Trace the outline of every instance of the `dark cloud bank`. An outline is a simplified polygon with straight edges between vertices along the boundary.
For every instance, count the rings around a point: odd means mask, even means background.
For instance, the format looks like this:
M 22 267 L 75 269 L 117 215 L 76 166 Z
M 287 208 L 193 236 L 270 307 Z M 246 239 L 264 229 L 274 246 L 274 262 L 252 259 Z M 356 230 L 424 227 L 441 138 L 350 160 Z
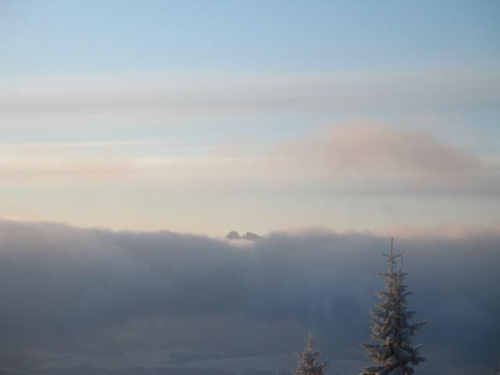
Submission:
M 75 228 L 65 225 L 0 221 L 0 345 L 2 350 L 19 351 L 34 347 L 67 350 L 93 351 L 140 346 L 184 347 L 222 351 L 230 355 L 260 355 L 295 351 L 300 347 L 306 331 L 310 328 L 318 338 L 322 351 L 332 358 L 364 358 L 359 342 L 369 340 L 369 311 L 376 299 L 373 294 L 382 284 L 378 274 L 385 269 L 385 259 L 381 254 L 387 251 L 389 239 L 370 235 L 346 234 L 315 230 L 292 234 L 276 232 L 257 242 L 245 246 L 211 238 L 167 232 L 151 233 L 118 232 Z M 500 235 L 481 235 L 463 239 L 396 239 L 397 248 L 404 256 L 407 282 L 415 293 L 410 299 L 410 308 L 417 311 L 416 319 L 430 319 L 431 323 L 416 337 L 416 341 L 423 344 L 428 374 L 436 374 L 449 363 L 471 366 L 492 366 L 500 349 Z

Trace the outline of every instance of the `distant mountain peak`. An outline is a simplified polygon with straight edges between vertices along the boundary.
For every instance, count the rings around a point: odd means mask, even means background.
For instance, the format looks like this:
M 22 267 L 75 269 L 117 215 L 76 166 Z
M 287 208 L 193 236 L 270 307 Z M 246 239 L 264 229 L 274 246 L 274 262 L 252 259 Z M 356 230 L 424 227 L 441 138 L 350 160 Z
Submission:
M 241 239 L 241 238 L 238 232 L 236 231 L 231 231 L 226 235 L 226 239 L 231 240 Z
M 247 233 L 242 236 L 241 237 L 237 231 L 231 231 L 226 235 L 226 239 L 231 240 L 243 240 L 256 241 L 261 239 L 262 237 L 254 233 L 248 231 Z

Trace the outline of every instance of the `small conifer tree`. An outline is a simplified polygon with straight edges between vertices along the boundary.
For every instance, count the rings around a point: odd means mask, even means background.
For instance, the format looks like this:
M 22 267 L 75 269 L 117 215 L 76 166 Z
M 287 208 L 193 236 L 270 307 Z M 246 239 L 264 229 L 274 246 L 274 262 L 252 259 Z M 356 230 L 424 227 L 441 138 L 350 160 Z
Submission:
M 410 325 L 409 321 L 415 313 L 407 310 L 407 297 L 413 293 L 408 291 L 404 281 L 405 274 L 401 270 L 401 255 L 393 253 L 393 239 L 391 239 L 391 254 L 384 254 L 388 259 L 388 271 L 381 274 L 385 282 L 385 290 L 376 292 L 380 300 L 372 311 L 371 338 L 381 344 L 361 344 L 367 351 L 369 357 L 379 366 L 367 367 L 363 368 L 362 375 L 412 375 L 414 371 L 412 366 L 417 365 L 425 359 L 419 355 L 420 345 L 413 346 L 411 338 L 418 330 L 429 322 L 425 321 Z M 399 268 L 397 264 L 397 258 L 400 258 Z
M 314 340 L 310 332 L 306 341 L 306 345 L 302 352 L 299 355 L 299 367 L 295 370 L 294 375 L 322 375 L 325 373 L 326 363 L 319 363 L 318 360 L 320 353 L 314 346 Z

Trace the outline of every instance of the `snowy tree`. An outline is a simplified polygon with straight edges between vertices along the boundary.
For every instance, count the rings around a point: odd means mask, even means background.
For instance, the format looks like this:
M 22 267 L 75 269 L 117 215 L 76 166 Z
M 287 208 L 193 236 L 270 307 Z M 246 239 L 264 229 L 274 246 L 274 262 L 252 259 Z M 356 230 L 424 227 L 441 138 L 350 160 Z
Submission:
M 428 321 L 424 321 L 411 325 L 409 321 L 415 313 L 407 310 L 407 297 L 413 293 L 408 291 L 404 281 L 406 274 L 402 272 L 401 255 L 393 253 L 393 239 L 391 239 L 391 254 L 384 254 L 388 260 L 388 271 L 381 274 L 385 282 L 385 290 L 376 292 L 380 300 L 372 311 L 371 338 L 380 344 L 361 344 L 367 351 L 370 358 L 375 362 L 377 366 L 363 368 L 362 375 L 410 375 L 414 373 L 412 366 L 417 365 L 424 360 L 419 353 L 420 345 L 413 345 L 411 338 Z M 397 262 L 399 257 L 399 267 Z
M 326 363 L 319 363 L 318 360 L 320 353 L 314 346 L 314 340 L 310 332 L 306 341 L 306 345 L 302 352 L 299 355 L 299 366 L 293 375 L 322 375 L 325 373 Z

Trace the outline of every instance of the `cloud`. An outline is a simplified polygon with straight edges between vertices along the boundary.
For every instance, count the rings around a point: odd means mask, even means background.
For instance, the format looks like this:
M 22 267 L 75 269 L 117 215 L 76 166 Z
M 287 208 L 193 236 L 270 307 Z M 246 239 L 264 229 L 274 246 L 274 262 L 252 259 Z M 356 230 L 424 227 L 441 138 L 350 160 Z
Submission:
M 133 174 L 133 163 L 121 160 L 98 160 L 86 159 L 74 161 L 54 160 L 29 161 L 27 160 L 0 162 L 0 183 L 15 184 L 39 184 L 69 182 L 88 183 L 120 181 L 130 178 Z
M 459 181 L 468 180 L 484 173 L 486 167 L 484 162 L 476 156 L 463 151 L 436 138 L 430 133 L 412 129 L 390 127 L 367 121 L 357 121 L 335 126 L 319 135 L 284 143 L 281 147 L 280 153 L 285 158 L 305 166 L 313 173 L 321 174 L 328 178 L 346 179 L 377 180 L 427 182 Z
M 89 142 L 42 142 L 20 143 L 6 143 L 0 144 L 0 152 L 4 153 L 7 152 L 17 153 L 36 152 L 59 152 L 67 150 L 90 149 L 102 149 L 126 147 L 126 148 L 143 147 L 168 146 L 169 144 L 163 141 L 155 140 L 149 140 L 147 141 L 132 141 L 110 142 L 103 141 Z
M 409 239 L 430 239 L 430 238 L 438 240 L 444 239 L 451 240 L 466 240 L 470 238 L 491 237 L 500 236 L 500 225 L 495 224 L 478 226 L 473 226 L 462 224 L 451 223 L 444 225 L 438 225 L 431 227 L 425 226 L 405 225 L 393 225 L 370 232 L 382 236 L 392 236 Z
M 243 186 L 251 184 L 290 187 L 290 182 L 299 189 L 315 184 L 333 193 L 366 194 L 434 194 L 488 196 L 498 196 L 500 192 L 500 169 L 497 161 L 484 159 L 438 138 L 429 132 L 408 128 L 391 127 L 368 121 L 357 120 L 329 126 L 317 133 L 268 145 L 263 149 L 252 143 L 241 150 L 228 140 L 211 148 L 198 145 L 178 144 L 165 141 L 103 142 L 76 142 L 9 144 L 0 144 L 0 154 L 6 158 L 0 164 L 0 182 L 5 184 L 72 183 L 90 184 L 103 182 L 140 183 L 158 183 L 162 182 L 186 184 L 199 183 L 214 185 L 234 185 Z
M 264 160 L 260 159 L 194 158 L 131 158 L 109 157 L 96 157 L 65 159 L 61 157 L 55 158 L 41 159 L 36 161 L 32 161 L 26 158 L 0 162 L 0 183 L 17 185 L 62 184 L 70 183 L 82 185 L 106 183 L 137 184 L 148 184 L 162 182 L 188 184 L 197 183 L 220 184 L 231 182 L 247 183 L 257 179 L 261 181 L 266 175 L 267 171 L 260 168 L 266 164 Z
M 0 328 L 3 348 L 10 351 L 14 348 L 90 345 L 94 350 L 106 346 L 163 344 L 174 348 L 181 342 L 184 347 L 195 346 L 225 351 L 241 350 L 250 355 L 264 347 L 269 351 L 290 350 L 290 334 L 300 346 L 300 336 L 308 329 L 313 329 L 331 352 L 349 347 L 357 354 L 358 342 L 369 340 L 369 310 L 375 301 L 373 292 L 383 286 L 378 274 L 386 267 L 381 254 L 387 250 L 388 238 L 369 234 L 349 233 L 341 234 L 326 230 L 308 230 L 272 233 L 263 239 L 243 248 L 224 241 L 201 236 L 168 232 L 149 233 L 80 229 L 60 224 L 0 221 Z M 454 238 L 438 237 L 396 239 L 396 248 L 404 255 L 404 267 L 409 274 L 407 281 L 416 294 L 411 297 L 410 307 L 418 312 L 417 319 L 429 318 L 432 324 L 418 336 L 417 342 L 425 344 L 424 355 L 432 361 L 465 362 L 478 365 L 494 358 L 500 345 L 500 329 L 498 324 L 500 284 L 498 269 L 500 237 L 496 231 Z M 282 327 L 273 332 L 272 346 L 261 329 L 269 331 L 276 323 Z M 231 333 L 218 323 L 230 321 Z
M 23 76 L 12 78 L 3 77 L 0 87 L 0 111 L 3 118 L 24 117 L 28 120 L 30 115 L 70 115 L 74 117 L 97 114 L 112 114 L 123 119 L 135 113 L 154 113 L 158 116 L 169 114 L 179 114 L 190 117 L 196 114 L 204 117 L 246 113 L 250 114 L 272 112 L 326 112 L 378 110 L 410 110 L 484 108 L 498 107 L 500 76 L 495 72 L 472 73 L 465 71 L 365 72 L 345 71 L 344 72 L 313 74 L 203 74 L 194 72 L 186 73 L 129 74 L 74 76 Z

